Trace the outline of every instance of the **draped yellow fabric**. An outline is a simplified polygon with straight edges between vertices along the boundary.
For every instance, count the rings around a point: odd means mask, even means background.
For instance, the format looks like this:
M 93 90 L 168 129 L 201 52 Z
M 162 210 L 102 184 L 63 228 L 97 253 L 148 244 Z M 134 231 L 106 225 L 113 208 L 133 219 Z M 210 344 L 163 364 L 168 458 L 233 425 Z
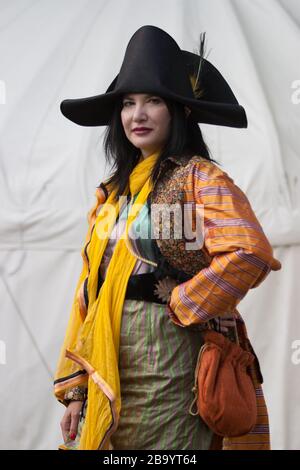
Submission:
M 128 280 L 137 259 L 127 248 L 126 241 L 130 225 L 147 199 L 152 187 L 150 180 L 150 173 L 160 153 L 156 152 L 137 164 L 130 176 L 129 189 L 132 195 L 139 193 L 129 212 L 124 233 L 117 243 L 106 273 L 105 280 L 97 298 L 98 269 L 110 235 L 120 209 L 118 201 L 114 201 L 115 190 L 111 192 L 105 204 L 103 204 L 95 220 L 94 228 L 87 249 L 88 262 L 84 264 L 76 290 L 73 306 L 55 377 L 55 396 L 62 401 L 63 393 L 66 388 L 82 383 L 88 379 L 88 403 L 85 422 L 82 432 L 79 449 L 109 449 L 109 438 L 117 427 L 121 408 L 121 396 L 118 366 L 120 328 L 121 324 L 122 311 Z M 89 302 L 86 317 L 82 318 L 80 290 L 85 279 L 88 279 L 87 288 Z

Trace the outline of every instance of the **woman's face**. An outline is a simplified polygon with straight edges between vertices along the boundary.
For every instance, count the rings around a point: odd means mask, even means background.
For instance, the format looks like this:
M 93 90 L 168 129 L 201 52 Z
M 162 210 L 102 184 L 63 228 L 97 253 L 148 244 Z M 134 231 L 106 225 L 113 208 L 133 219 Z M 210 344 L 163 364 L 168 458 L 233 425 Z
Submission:
M 161 148 L 167 140 L 169 135 L 171 116 L 165 101 L 158 96 L 145 94 L 136 93 L 138 94 L 127 94 L 123 96 L 122 102 L 121 119 L 125 133 L 129 141 L 136 147 L 140 149 L 143 157 L 145 158 Z

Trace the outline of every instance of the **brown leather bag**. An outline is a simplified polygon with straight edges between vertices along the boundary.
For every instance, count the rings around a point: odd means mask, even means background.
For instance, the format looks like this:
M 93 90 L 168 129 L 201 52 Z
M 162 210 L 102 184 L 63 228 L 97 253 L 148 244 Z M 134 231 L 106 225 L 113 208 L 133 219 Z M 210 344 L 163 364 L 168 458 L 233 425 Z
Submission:
M 195 415 L 199 414 L 204 421 L 216 435 L 232 437 L 239 436 L 249 433 L 256 423 L 257 415 L 256 395 L 254 385 L 248 369 L 254 360 L 253 354 L 241 348 L 238 344 L 234 343 L 218 332 L 211 330 L 207 330 L 203 332 L 204 343 L 200 350 L 195 371 L 195 381 L 193 389 L 195 398 L 190 408 L 190 414 Z M 193 413 L 192 408 L 197 402 L 197 411 Z

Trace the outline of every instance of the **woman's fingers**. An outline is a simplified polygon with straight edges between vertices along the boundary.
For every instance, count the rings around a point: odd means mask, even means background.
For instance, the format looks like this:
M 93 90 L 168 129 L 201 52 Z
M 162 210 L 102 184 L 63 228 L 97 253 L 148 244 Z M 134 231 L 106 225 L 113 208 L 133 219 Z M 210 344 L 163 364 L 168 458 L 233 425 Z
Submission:
M 61 428 L 65 444 L 69 439 L 74 440 L 76 437 L 80 417 L 80 413 L 82 408 L 82 401 L 72 401 L 68 406 L 61 422 Z
M 64 441 L 65 442 L 67 441 L 69 437 L 69 433 L 71 422 L 71 414 L 69 409 L 67 408 L 64 415 L 62 420 L 60 424 L 61 425 L 61 429 Z
M 71 439 L 74 440 L 76 438 L 80 416 L 80 409 L 81 408 L 72 410 L 71 417 L 70 436 Z

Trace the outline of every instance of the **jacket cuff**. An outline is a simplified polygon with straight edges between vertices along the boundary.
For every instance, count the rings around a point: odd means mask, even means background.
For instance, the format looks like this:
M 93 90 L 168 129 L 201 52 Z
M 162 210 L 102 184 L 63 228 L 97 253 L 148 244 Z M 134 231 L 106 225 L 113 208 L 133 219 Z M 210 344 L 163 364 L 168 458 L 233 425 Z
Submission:
M 186 327 L 188 325 L 184 325 L 178 318 L 175 313 L 172 309 L 169 302 L 166 306 L 167 312 L 168 315 L 172 322 L 177 325 L 182 327 Z
M 66 390 L 64 397 L 64 403 L 65 401 L 68 405 L 71 401 L 83 401 L 86 399 L 87 395 L 87 387 L 83 386 L 77 386 L 70 389 Z

